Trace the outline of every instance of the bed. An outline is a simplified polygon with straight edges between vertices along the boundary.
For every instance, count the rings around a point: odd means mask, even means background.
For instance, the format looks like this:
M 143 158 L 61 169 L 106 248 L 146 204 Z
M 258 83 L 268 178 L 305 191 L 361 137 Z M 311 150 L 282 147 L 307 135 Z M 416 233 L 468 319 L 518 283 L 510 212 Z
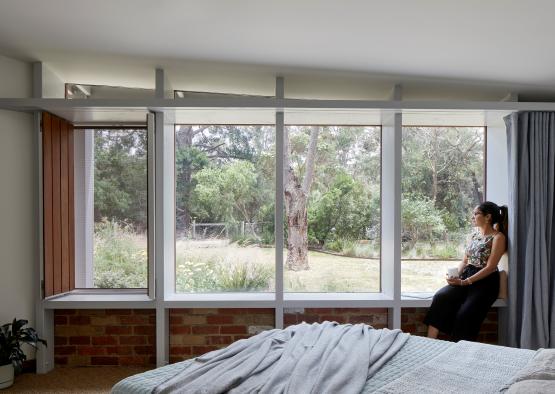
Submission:
M 535 351 L 502 347 L 462 341 L 455 343 L 402 334 L 406 336 L 398 351 L 393 355 L 387 357 L 387 361 L 368 378 L 363 383 L 361 393 L 473 393 L 496 392 L 509 389 L 509 385 L 515 381 L 515 376 L 529 365 L 536 355 Z M 193 368 L 196 361 L 187 360 L 129 377 L 117 383 L 112 390 L 112 394 L 145 394 L 155 392 L 160 386 Z M 167 392 L 216 392 L 208 390 L 190 390 L 186 388 Z M 250 392 L 253 390 L 232 390 L 229 392 Z M 377 332 L 382 330 L 372 330 Z

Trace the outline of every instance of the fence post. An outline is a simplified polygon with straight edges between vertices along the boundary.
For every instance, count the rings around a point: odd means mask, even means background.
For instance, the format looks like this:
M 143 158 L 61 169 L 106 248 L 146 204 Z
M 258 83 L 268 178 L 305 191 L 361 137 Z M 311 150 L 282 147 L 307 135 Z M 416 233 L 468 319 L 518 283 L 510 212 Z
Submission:
M 193 240 L 196 239 L 196 220 L 193 220 L 192 223 L 192 238 Z
M 241 236 L 244 237 L 245 235 L 245 223 L 243 220 L 241 223 Z

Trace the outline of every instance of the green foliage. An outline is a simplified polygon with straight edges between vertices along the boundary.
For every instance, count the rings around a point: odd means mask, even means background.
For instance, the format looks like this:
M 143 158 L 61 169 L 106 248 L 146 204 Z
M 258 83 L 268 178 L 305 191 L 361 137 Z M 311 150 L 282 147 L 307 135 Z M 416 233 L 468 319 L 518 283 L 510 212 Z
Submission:
M 204 168 L 193 175 L 193 179 L 196 183 L 192 196 L 191 212 L 201 221 L 213 220 L 218 221 L 252 221 L 253 209 L 257 204 L 257 174 L 253 163 L 245 161 L 237 161 L 223 166 Z
M 401 203 L 402 213 L 402 220 L 404 233 L 403 236 L 405 241 L 413 245 L 420 239 L 433 240 L 443 235 L 446 229 L 442 219 L 442 212 L 435 207 L 433 201 L 425 197 L 413 195 L 404 196 Z
M 113 221 L 104 220 L 95 224 L 94 243 L 94 286 L 100 288 L 147 288 L 147 263 L 148 257 L 146 235 L 141 233 L 136 233 L 131 225 L 126 225 Z
M 246 291 L 265 291 L 269 289 L 273 276 L 273 272 L 272 267 L 261 263 L 243 262 L 234 262 L 224 261 L 218 262 L 213 260 L 207 261 L 193 261 L 183 260 L 177 263 L 176 272 L 176 291 L 181 292 Z
M 0 327 L 0 367 L 12 363 L 16 372 L 20 371 L 22 364 L 26 359 L 26 356 L 24 352 L 21 348 L 21 344 L 27 344 L 35 348 L 38 348 L 38 344 L 41 343 L 46 346 L 47 342 L 39 337 L 35 329 L 30 327 L 24 328 L 28 323 L 28 320 L 14 318 L 12 322 L 5 324 Z
M 268 289 L 273 275 L 273 270 L 268 266 L 256 263 L 240 263 L 236 264 L 220 264 L 217 271 L 218 282 L 217 280 L 217 288 L 223 291 L 263 291 Z
M 364 236 L 364 228 L 368 225 L 372 213 L 369 208 L 369 197 L 362 184 L 345 172 L 339 172 L 327 190 L 323 193 L 316 192 L 308 207 L 309 237 L 315 240 L 321 245 L 325 244 L 328 239 L 359 239 Z
M 100 221 L 103 217 L 120 222 L 132 223 L 136 229 L 146 229 L 147 225 L 147 143 L 146 130 L 95 130 L 94 135 L 95 150 L 94 155 L 94 205 L 95 221 Z

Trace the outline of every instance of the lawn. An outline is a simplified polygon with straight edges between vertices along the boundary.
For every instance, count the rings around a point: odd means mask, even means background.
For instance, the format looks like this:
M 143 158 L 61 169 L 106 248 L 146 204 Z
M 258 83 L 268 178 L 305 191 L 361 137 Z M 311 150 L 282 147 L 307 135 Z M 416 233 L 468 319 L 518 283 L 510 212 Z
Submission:
M 267 275 L 266 285 L 253 289 L 257 291 L 274 291 L 274 263 L 275 249 L 255 246 L 239 246 L 224 240 L 207 240 L 201 241 L 177 240 L 176 247 L 177 290 L 181 292 L 198 291 L 208 291 L 211 282 L 216 291 L 229 290 L 217 285 L 218 279 L 222 274 L 217 267 L 229 267 L 223 274 L 234 277 L 233 283 L 243 284 L 248 278 L 252 281 L 257 274 L 253 267 L 262 267 L 261 271 Z M 378 259 L 370 259 L 347 257 L 313 251 L 309 251 L 309 270 L 295 272 L 286 270 L 284 274 L 284 291 L 297 292 L 376 292 L 380 291 L 379 280 L 380 263 Z M 402 264 L 402 292 L 434 291 L 445 285 L 444 274 L 447 267 L 455 266 L 458 262 L 446 261 L 405 260 Z M 190 277 L 198 277 L 199 282 L 209 276 L 212 280 L 195 287 L 196 281 L 188 281 L 179 275 L 186 275 Z M 288 253 L 284 249 L 284 256 Z

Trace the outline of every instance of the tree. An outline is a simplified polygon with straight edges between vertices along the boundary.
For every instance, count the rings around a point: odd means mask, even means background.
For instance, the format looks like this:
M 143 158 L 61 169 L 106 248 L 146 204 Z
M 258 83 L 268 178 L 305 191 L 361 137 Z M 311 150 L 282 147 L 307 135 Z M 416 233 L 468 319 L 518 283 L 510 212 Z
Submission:
M 254 165 L 247 161 L 241 160 L 222 166 L 212 166 L 203 169 L 194 174 L 193 178 L 196 184 L 191 197 L 191 210 L 200 220 L 212 220 L 230 222 L 246 221 L 251 222 L 259 204 L 257 189 L 257 174 Z
M 337 238 L 357 240 L 364 236 L 364 230 L 371 220 L 370 200 L 368 192 L 364 190 L 363 185 L 346 172 L 342 172 L 335 177 L 329 189 L 322 194 L 317 192 L 315 198 L 311 200 L 308 212 L 309 222 L 309 237 L 317 240 L 319 245 L 323 246 L 329 240 L 332 235 Z
M 145 130 L 94 130 L 95 153 L 94 168 L 94 210 L 95 222 L 99 222 L 104 218 L 133 225 L 134 229 L 143 230 L 147 228 L 147 162 L 146 158 L 147 152 L 147 136 Z
M 300 175 L 296 174 L 291 162 L 291 151 L 289 133 L 289 129 L 285 127 L 284 134 L 284 193 L 287 229 L 287 247 L 288 251 L 286 263 L 286 268 L 290 270 L 305 270 L 309 269 L 308 260 L 308 226 L 307 203 L 314 176 L 314 170 L 316 157 L 318 136 L 321 128 L 313 125 L 310 132 L 310 137 L 306 159 L 306 165 L 304 177 L 301 182 Z

